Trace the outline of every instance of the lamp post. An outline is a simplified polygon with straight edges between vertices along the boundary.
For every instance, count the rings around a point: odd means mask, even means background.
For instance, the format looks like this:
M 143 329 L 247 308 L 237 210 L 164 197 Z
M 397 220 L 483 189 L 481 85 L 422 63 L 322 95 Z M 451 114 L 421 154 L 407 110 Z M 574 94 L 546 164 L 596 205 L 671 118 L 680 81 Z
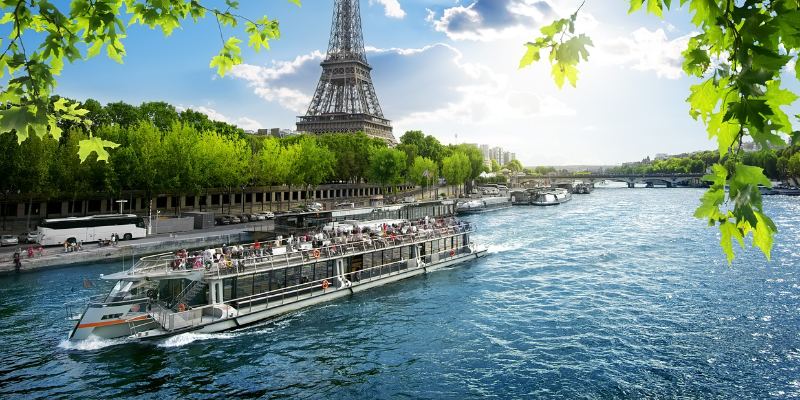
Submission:
M 121 215 L 122 213 L 123 205 L 129 201 L 127 200 L 118 200 L 115 202 L 119 204 L 119 214 Z

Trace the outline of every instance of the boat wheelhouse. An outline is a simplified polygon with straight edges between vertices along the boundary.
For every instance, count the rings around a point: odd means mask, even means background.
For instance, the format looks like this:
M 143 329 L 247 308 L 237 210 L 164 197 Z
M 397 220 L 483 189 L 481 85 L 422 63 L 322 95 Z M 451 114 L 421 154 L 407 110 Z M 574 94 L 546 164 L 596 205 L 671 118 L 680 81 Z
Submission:
M 261 243 L 200 251 L 190 254 L 186 251 L 143 257 L 129 270 L 102 277 L 117 282 L 109 294 L 90 298 L 70 335 L 70 339 L 79 340 L 93 337 L 142 339 L 164 337 L 186 332 L 219 332 L 258 322 L 274 316 L 442 268 L 463 263 L 486 255 L 486 249 L 476 246 L 469 237 L 474 231 L 471 224 L 450 217 L 436 220 L 423 219 L 415 222 L 387 220 L 380 225 L 351 230 L 283 238 Z

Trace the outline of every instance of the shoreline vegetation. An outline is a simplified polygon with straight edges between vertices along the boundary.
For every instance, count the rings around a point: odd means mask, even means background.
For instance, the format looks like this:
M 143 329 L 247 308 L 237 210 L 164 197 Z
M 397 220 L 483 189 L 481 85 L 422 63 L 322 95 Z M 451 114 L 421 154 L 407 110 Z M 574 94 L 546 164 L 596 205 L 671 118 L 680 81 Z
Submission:
M 455 185 L 464 185 L 485 170 L 481 151 L 473 145 L 443 145 L 434 137 L 418 131 L 405 132 L 396 148 L 390 148 L 384 141 L 359 134 L 294 135 L 282 138 L 249 134 L 236 126 L 209 119 L 205 114 L 191 110 L 182 110 L 163 102 L 147 102 L 137 106 L 119 102 L 103 105 L 89 98 L 82 106 L 88 110 L 87 117 L 93 121 L 91 132 L 93 136 L 119 144 L 110 154 L 107 162 L 99 162 L 95 153 L 82 163 L 79 157 L 79 143 L 90 135 L 86 127 L 63 120 L 59 122 L 64 133 L 60 139 L 32 137 L 18 144 L 15 135 L 0 135 L 0 147 L 4 155 L 0 160 L 0 170 L 8 172 L 0 176 L 0 194 L 4 203 L 11 195 L 28 199 L 75 200 L 100 193 L 116 198 L 124 191 L 143 191 L 153 195 L 165 189 L 183 194 L 200 194 L 210 188 L 223 189 L 230 193 L 248 186 L 286 186 L 308 190 L 323 183 L 368 183 L 389 186 L 407 182 L 426 187 L 437 184 L 440 176 Z

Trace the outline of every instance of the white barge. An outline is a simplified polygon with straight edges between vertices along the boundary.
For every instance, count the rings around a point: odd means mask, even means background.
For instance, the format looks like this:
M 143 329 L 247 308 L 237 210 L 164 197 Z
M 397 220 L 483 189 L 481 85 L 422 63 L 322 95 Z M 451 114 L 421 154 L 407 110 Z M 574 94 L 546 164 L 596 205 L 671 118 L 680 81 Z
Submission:
M 231 329 L 265 320 L 280 314 L 343 297 L 365 290 L 475 259 L 486 255 L 486 249 L 479 247 L 469 239 L 474 229 L 471 225 L 451 218 L 434 221 L 421 220 L 415 223 L 400 220 L 385 224 L 378 230 L 366 228 L 347 232 L 319 233 L 312 236 L 293 237 L 245 246 L 205 250 L 201 252 L 157 255 L 141 258 L 130 270 L 101 277 L 106 280 L 117 281 L 110 293 L 89 299 L 68 337 L 72 340 L 82 340 L 94 337 L 107 338 L 153 339 L 188 332 L 212 333 Z
M 498 210 L 511 207 L 512 205 L 510 197 L 506 196 L 499 196 L 495 197 L 486 197 L 474 199 L 471 199 L 459 202 L 456 207 L 456 212 L 459 214 L 470 214 L 481 213 L 489 211 Z
M 561 204 L 571 200 L 572 196 L 570 192 L 566 189 L 560 188 L 539 188 L 535 189 L 529 189 L 522 191 L 516 191 L 511 194 L 511 200 L 513 205 L 524 205 L 545 206 L 549 206 Z

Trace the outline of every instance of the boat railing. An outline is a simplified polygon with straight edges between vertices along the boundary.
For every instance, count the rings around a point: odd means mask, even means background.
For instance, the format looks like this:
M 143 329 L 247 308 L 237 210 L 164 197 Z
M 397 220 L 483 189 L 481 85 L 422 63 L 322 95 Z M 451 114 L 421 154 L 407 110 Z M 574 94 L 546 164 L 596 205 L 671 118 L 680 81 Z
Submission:
M 261 293 L 235 298 L 225 299 L 225 304 L 231 304 L 238 312 L 245 311 L 252 312 L 255 305 L 262 305 L 266 309 L 326 294 L 336 290 L 367 283 L 421 268 L 433 262 L 433 257 L 438 256 L 438 262 L 473 252 L 469 244 L 465 243 L 456 248 L 442 250 L 419 258 L 425 264 L 419 264 L 417 258 L 398 259 L 352 272 L 343 272 L 342 276 L 332 276 L 314 280 Z M 220 317 L 224 318 L 223 311 L 216 307 L 220 304 L 209 304 L 196 307 L 183 311 L 175 311 L 162 302 L 154 307 L 152 312 L 159 323 L 165 330 L 172 331 L 191 328 Z M 208 310 L 221 314 L 216 316 L 207 316 Z M 342 277 L 347 281 L 342 281 Z
M 333 245 L 309 250 L 302 250 L 281 255 L 262 255 L 238 260 L 238 263 L 229 265 L 218 263 L 213 265 L 207 272 L 220 278 L 224 275 L 234 275 L 261 269 L 285 268 L 295 265 L 301 265 L 306 263 L 323 261 L 343 256 L 355 255 L 381 249 L 389 249 L 434 238 L 448 237 L 452 235 L 473 232 L 471 228 L 463 228 L 441 229 L 424 236 L 423 240 L 417 240 L 421 237 L 419 232 L 415 235 L 411 234 L 380 238 L 373 238 L 366 240 Z
M 436 228 L 421 229 L 416 232 L 401 234 L 386 234 L 382 236 L 361 238 L 351 241 L 342 241 L 343 237 L 335 237 L 330 239 L 333 243 L 327 246 L 287 251 L 283 254 L 270 254 L 263 248 L 257 250 L 248 245 L 247 251 L 255 255 L 243 258 L 231 259 L 226 258 L 220 262 L 207 264 L 197 268 L 188 267 L 176 268 L 175 263 L 176 257 L 175 253 L 164 253 L 141 258 L 137 264 L 129 271 L 129 275 L 152 273 L 163 273 L 167 275 L 201 271 L 207 274 L 219 276 L 237 274 L 261 268 L 269 265 L 270 269 L 330 259 L 379 249 L 396 247 L 437 238 L 448 237 L 454 235 L 474 232 L 473 226 L 467 222 L 454 225 Z

